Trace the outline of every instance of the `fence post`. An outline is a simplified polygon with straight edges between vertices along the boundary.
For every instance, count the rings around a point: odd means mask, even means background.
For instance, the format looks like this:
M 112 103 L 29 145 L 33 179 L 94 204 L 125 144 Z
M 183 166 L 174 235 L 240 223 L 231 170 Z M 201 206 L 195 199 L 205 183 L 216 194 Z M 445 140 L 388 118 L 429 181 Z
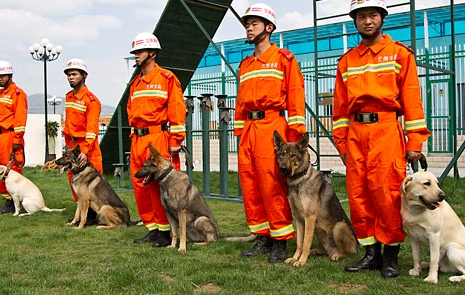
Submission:
M 197 98 L 201 100 L 201 105 L 200 105 L 202 117 L 202 147 L 203 169 L 203 192 L 205 196 L 209 196 L 211 194 L 210 189 L 210 133 L 210 119 L 212 108 L 212 103 L 211 98 L 214 94 L 201 94 L 202 96 Z
M 226 106 L 225 98 L 228 96 L 224 94 L 215 95 L 218 99 L 217 105 L 219 110 L 219 122 L 220 122 L 218 130 L 219 134 L 220 166 L 220 193 L 223 197 L 228 198 L 229 196 L 229 192 L 228 165 L 228 148 L 229 144 L 228 139 L 228 126 L 231 119 L 229 112 L 230 108 Z
M 193 132 L 192 134 L 193 125 L 194 99 L 197 96 L 190 95 L 186 95 L 185 98 L 186 98 L 185 103 L 187 112 L 186 117 L 185 126 L 186 124 L 186 145 L 187 149 L 191 152 L 191 158 L 193 161 Z M 188 175 L 191 181 L 193 181 L 193 172 L 192 168 L 187 165 L 186 166 L 186 172 Z

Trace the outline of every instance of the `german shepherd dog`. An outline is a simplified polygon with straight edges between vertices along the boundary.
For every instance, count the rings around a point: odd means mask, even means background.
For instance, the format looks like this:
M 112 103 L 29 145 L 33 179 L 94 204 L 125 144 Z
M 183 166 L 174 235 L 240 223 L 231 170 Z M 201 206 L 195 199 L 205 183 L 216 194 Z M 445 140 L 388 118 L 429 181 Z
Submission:
M 308 150 L 309 137 L 306 133 L 299 142 L 286 143 L 276 130 L 273 137 L 278 165 L 281 174 L 287 176 L 288 190 L 288 198 L 296 226 L 296 251 L 292 258 L 288 258 L 285 262 L 291 263 L 295 266 L 301 266 L 305 265 L 310 254 L 323 255 L 328 255 L 331 260 L 335 261 L 346 255 L 355 254 L 359 246 L 351 223 L 340 203 L 332 187 L 323 177 L 321 173 L 312 167 Z M 323 248 L 310 250 L 314 234 Z
M 135 173 L 135 177 L 140 178 L 144 178 L 143 183 L 146 184 L 153 180 L 158 181 L 160 188 L 161 202 L 166 211 L 169 222 L 172 228 L 172 242 L 169 248 L 175 248 L 177 243 L 178 230 L 180 227 L 180 242 L 178 252 L 186 252 L 186 242 L 187 238 L 192 241 L 204 243 L 217 241 L 219 235 L 219 231 L 217 223 L 207 203 L 200 193 L 197 187 L 190 182 L 188 175 L 183 172 L 174 169 L 169 160 L 164 157 L 151 145 L 149 145 L 150 155 L 149 159 L 144 163 L 143 168 Z
M 87 215 L 89 207 L 97 213 L 99 217 L 99 225 L 96 229 L 110 229 L 118 227 L 125 227 L 136 224 L 130 221 L 130 216 L 128 208 L 111 187 L 107 180 L 89 163 L 83 167 L 79 167 L 78 157 L 80 153 L 80 146 L 78 145 L 73 149 L 68 149 L 64 152 L 63 156 L 55 161 L 57 165 L 61 166 L 60 173 L 70 170 L 72 174 L 71 186 L 78 197 L 78 203 L 73 220 L 67 225 L 74 225 L 79 221 L 78 229 L 82 229 L 86 223 Z

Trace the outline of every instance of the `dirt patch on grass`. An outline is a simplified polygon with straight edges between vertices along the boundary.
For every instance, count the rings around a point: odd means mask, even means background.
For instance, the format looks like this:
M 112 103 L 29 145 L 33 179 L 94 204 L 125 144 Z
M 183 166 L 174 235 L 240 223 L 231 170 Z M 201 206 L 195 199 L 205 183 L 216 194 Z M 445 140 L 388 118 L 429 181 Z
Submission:
M 222 290 L 222 288 L 211 283 L 208 283 L 204 285 L 197 285 L 192 283 L 196 288 L 194 292 L 195 293 L 208 293 L 221 292 Z
M 331 289 L 338 289 L 341 293 L 358 292 L 362 291 L 366 289 L 366 286 L 361 284 L 331 284 L 327 286 Z

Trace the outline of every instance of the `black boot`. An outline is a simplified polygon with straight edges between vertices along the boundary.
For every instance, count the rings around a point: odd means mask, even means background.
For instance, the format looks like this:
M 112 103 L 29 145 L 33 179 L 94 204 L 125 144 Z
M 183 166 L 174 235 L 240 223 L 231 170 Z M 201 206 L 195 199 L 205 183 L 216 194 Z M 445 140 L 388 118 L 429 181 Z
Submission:
M 272 246 L 273 241 L 270 237 L 266 236 L 259 236 L 258 240 L 253 247 L 249 250 L 243 251 L 240 256 L 246 257 L 250 257 L 255 256 L 261 254 L 265 254 L 270 253 Z
M 14 203 L 12 199 L 6 199 L 5 205 L 2 207 L 0 209 L 1 214 L 10 213 L 14 213 L 15 211 Z
M 286 250 L 287 241 L 285 240 L 277 240 L 273 239 L 273 243 L 269 258 L 269 263 L 274 263 L 283 262 L 286 258 L 287 257 Z
M 345 272 L 357 272 L 363 270 L 372 270 L 377 269 L 377 270 L 381 269 L 382 263 L 381 247 L 381 243 L 377 242 L 376 244 L 364 246 L 366 253 L 364 257 L 354 265 L 345 267 Z
M 139 243 L 150 242 L 154 242 L 158 236 L 158 234 L 159 232 L 157 228 L 156 230 L 149 231 L 147 235 L 141 238 L 137 238 L 133 240 L 133 243 Z
M 387 278 L 394 278 L 398 277 L 399 272 L 398 267 L 398 255 L 400 247 L 400 245 L 394 246 L 385 245 L 384 248 L 383 257 L 383 261 L 382 265 L 381 272 L 382 277 Z
M 171 242 L 170 231 L 159 231 L 158 237 L 156 239 L 153 243 L 152 246 L 155 247 L 166 247 L 171 244 Z

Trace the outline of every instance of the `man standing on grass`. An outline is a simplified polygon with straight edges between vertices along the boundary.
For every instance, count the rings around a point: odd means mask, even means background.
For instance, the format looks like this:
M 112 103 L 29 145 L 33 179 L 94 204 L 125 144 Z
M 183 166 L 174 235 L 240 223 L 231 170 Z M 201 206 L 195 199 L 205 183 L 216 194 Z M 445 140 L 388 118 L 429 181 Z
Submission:
M 267 4 L 257 3 L 247 9 L 241 20 L 246 29 L 247 43 L 254 45 L 254 53 L 241 62 L 239 72 L 239 85 L 234 118 L 234 134 L 240 137 L 238 156 L 238 168 L 247 223 L 251 232 L 259 236 L 258 242 L 249 250 L 241 252 L 243 257 L 249 257 L 261 254 L 269 254 L 269 263 L 282 262 L 286 259 L 286 242 L 294 237 L 291 211 L 288 203 L 286 178 L 279 173 L 274 149 L 273 134 L 276 129 L 281 136 L 289 141 L 298 141 L 306 133 L 304 86 L 303 77 L 295 57 L 289 50 L 277 48 L 276 44 L 270 42 L 270 36 L 276 28 L 276 20 L 274 11 Z M 285 116 L 287 110 L 288 120 Z
M 24 163 L 24 137 L 27 117 L 27 96 L 22 89 L 17 86 L 12 80 L 13 74 L 13 67 L 8 61 L 0 61 L 0 164 L 7 166 L 11 163 L 11 169 L 21 174 Z M 2 197 L 6 198 L 6 202 L 4 206 L 0 208 L 0 213 L 13 213 L 15 210 L 13 200 L 6 189 L 4 179 L 0 183 L 0 193 Z

